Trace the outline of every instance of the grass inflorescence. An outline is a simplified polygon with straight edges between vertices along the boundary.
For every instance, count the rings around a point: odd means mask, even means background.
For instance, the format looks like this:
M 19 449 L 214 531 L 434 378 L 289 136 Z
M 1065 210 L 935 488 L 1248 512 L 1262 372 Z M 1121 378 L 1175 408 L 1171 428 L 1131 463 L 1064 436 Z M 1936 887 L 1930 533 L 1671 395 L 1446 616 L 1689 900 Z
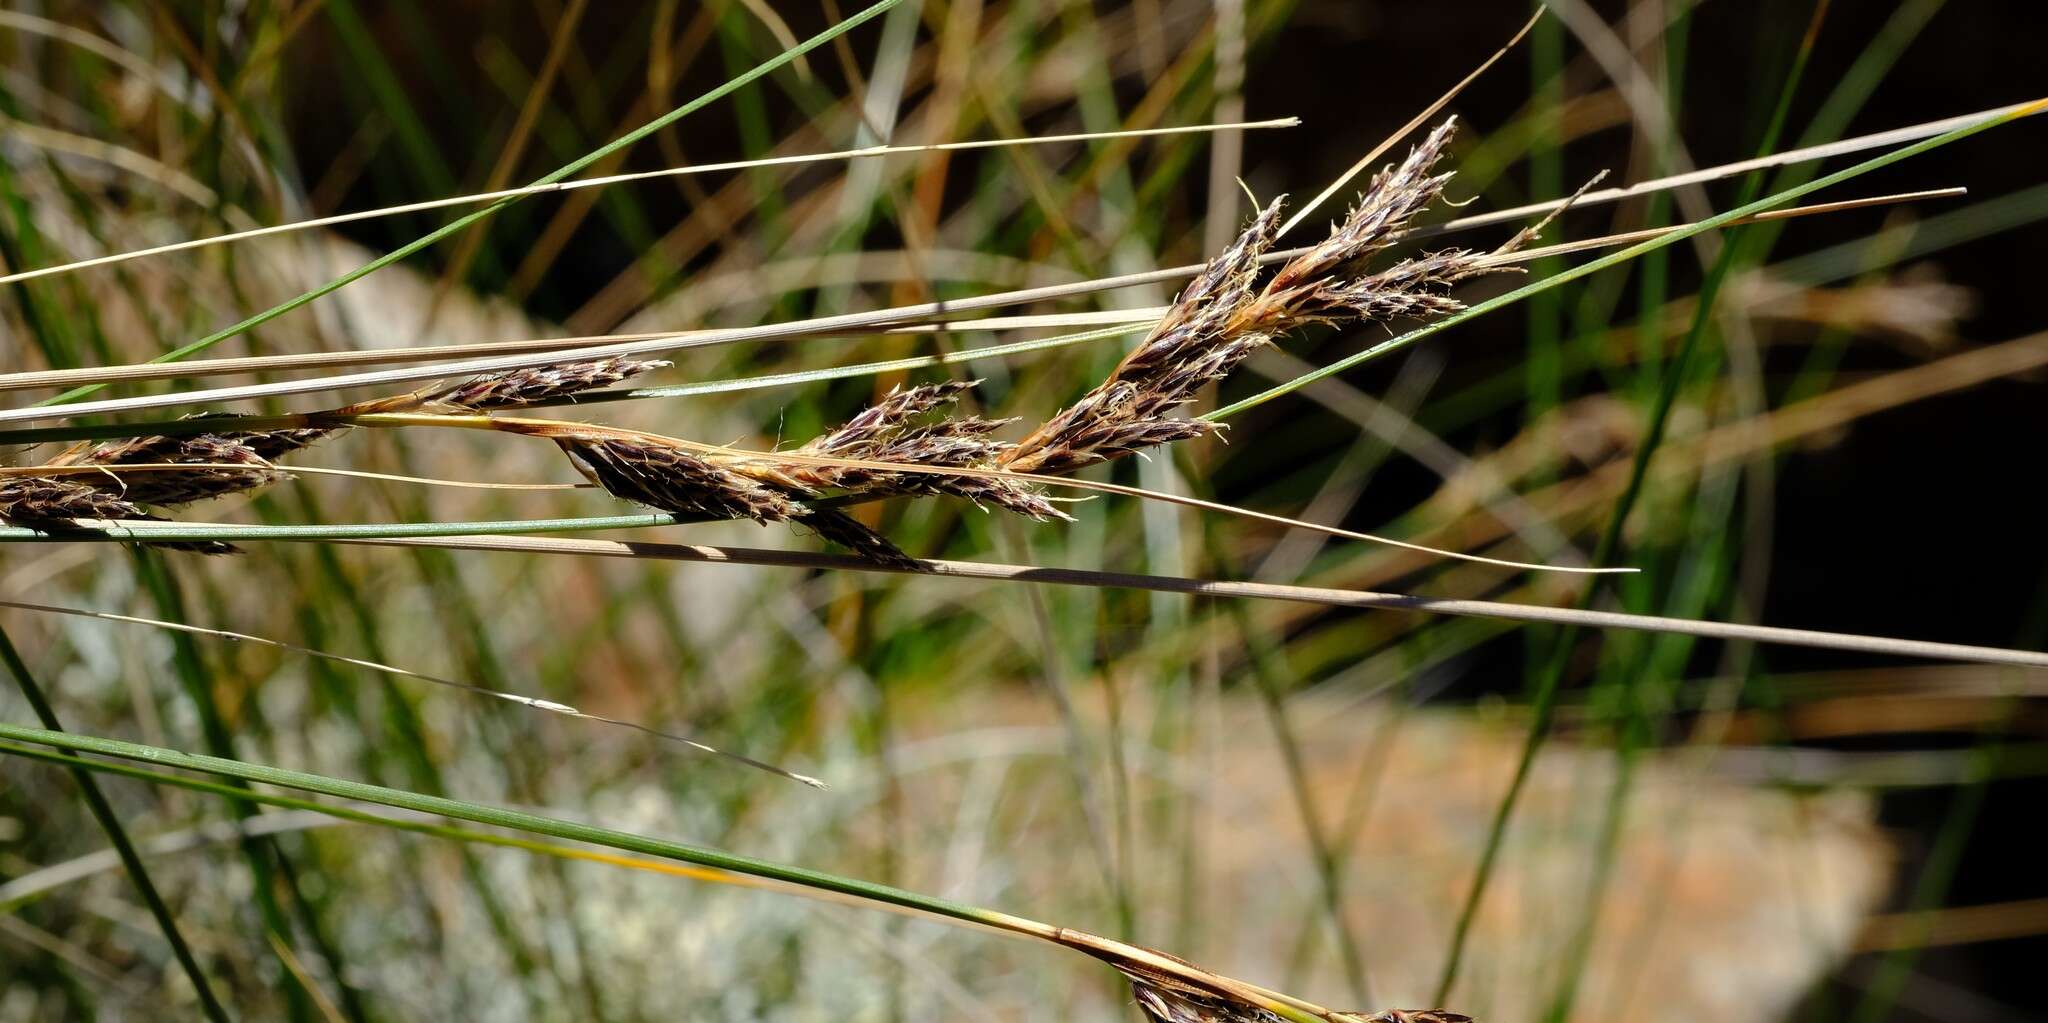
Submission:
M 1215 432 L 1216 425 L 1176 414 L 1205 387 L 1230 375 L 1246 358 L 1286 333 L 1314 324 L 1426 319 L 1463 308 L 1447 289 L 1466 278 L 1512 268 L 1498 260 L 1537 236 L 1528 228 L 1489 254 L 1456 247 L 1412 256 L 1378 272 L 1369 268 L 1440 196 L 1453 174 L 1435 172 L 1456 127 L 1446 120 L 1396 165 L 1379 173 L 1325 240 L 1288 260 L 1261 286 L 1260 268 L 1276 237 L 1285 201 L 1268 203 L 1230 245 L 1199 271 L 1148 333 L 1103 382 L 1016 441 L 999 440 L 996 432 L 1015 421 L 946 414 L 973 384 L 961 381 L 897 389 L 852 419 L 793 450 L 810 460 L 778 459 L 774 451 L 740 456 L 709 454 L 656 437 L 581 430 L 572 425 L 537 431 L 555 441 L 579 473 L 620 499 L 684 516 L 801 524 L 825 539 L 881 563 L 908 568 L 917 564 L 888 539 L 847 513 L 815 503 L 826 494 L 849 499 L 945 495 L 1040 521 L 1071 518 L 1019 475 L 1062 473 Z M 336 425 L 230 436 L 144 437 L 94 447 L 77 458 L 110 468 L 144 461 L 195 463 L 189 472 L 154 472 L 134 500 L 146 504 L 176 504 L 253 489 L 281 479 L 258 450 L 285 454 L 297 440 L 371 418 L 416 413 L 485 413 L 559 403 L 669 365 L 666 361 L 610 356 L 487 373 L 386 398 L 358 402 L 308 419 Z M 240 460 L 253 466 L 248 472 L 225 467 Z
M 1156 1023 L 1448 1023 L 1529 1018 L 1775 1015 L 1839 962 L 1888 879 L 1865 790 L 1987 781 L 2039 752 L 1998 732 L 2043 656 L 2023 633 L 2012 650 L 1752 624 L 1807 615 L 1768 589 L 1774 453 L 1823 446 L 1866 415 L 2048 366 L 2038 335 L 1890 368 L 1849 349 L 1880 323 L 1922 323 L 1883 358 L 1968 335 L 1953 304 L 1912 309 L 1901 263 L 2048 213 L 2038 188 L 1767 266 L 1758 230 L 1727 246 L 1693 298 L 1678 247 L 1750 222 L 1961 198 L 1950 188 L 1792 208 L 1793 201 L 2041 109 L 2023 104 L 1840 139 L 1881 72 L 1940 5 L 1903 4 L 1795 149 L 1695 171 L 1646 117 L 1629 184 L 1566 196 L 1562 146 L 1645 117 L 1634 69 L 1617 91 L 1566 68 L 1563 20 L 1542 25 L 1529 109 L 1502 119 L 1439 99 L 1302 205 L 1272 187 L 1349 130 L 1317 113 L 1282 161 L 1246 144 L 1243 97 L 1291 4 L 1156 0 L 1120 5 L 878 3 L 804 41 L 766 5 L 648 5 L 599 52 L 579 1 L 562 10 L 537 72 L 489 29 L 475 49 L 486 95 L 453 62 L 422 84 L 379 33 L 429 41 L 447 27 L 405 7 L 365 20 L 351 2 L 231 11 L 209 22 L 0 11 L 0 47 L 31 38 L 8 85 L 0 174 L 0 327 L 25 339 L 0 391 L 73 390 L 0 411 L 6 444 L 82 443 L 0 472 L 7 613 L 35 614 L 0 641 L 44 728 L 0 722 L 0 825 L 12 863 L 0 981 L 65 1016 L 119 1015 L 160 994 L 167 1011 L 285 1018 L 799 1016 L 812 1003 L 841 1018 L 1144 1017 Z M 305 178 L 278 154 L 290 117 L 247 97 L 300 94 L 283 57 L 331 27 L 349 66 L 330 96 L 359 126 Z M 680 879 L 853 904 L 1082 953 L 1095 984 L 995 948 L 848 914 L 793 915 L 673 886 Z M 1921 713 L 2015 752 L 1928 750 L 1896 761 L 1788 744 L 1889 730 Z M 1637 5 L 1620 36 L 1680 111 L 1685 34 L 1700 12 Z M 1566 629 L 1532 674 L 1528 716 L 1413 708 L 1446 684 L 1511 700 L 1524 629 Z M 117 864 L 131 875 L 171 953 L 131 942 L 104 890 L 67 905 L 67 886 Z M 1926 673 L 1782 676 L 1760 643 L 1873 659 L 1932 658 Z M 1688 223 L 1665 223 L 1664 195 L 1894 144 L 1847 169 L 1749 182 L 1730 206 L 1687 194 Z M 722 754 L 810 787 L 765 786 L 650 754 L 671 748 L 767 750 L 815 775 Z M 1455 360 L 1415 343 L 1533 298 L 1528 348 L 1463 337 Z M 1608 806 L 1587 846 L 1522 840 L 1537 807 L 1575 815 L 1602 783 Z M 64 766 L 119 858 L 83 850 L 40 765 Z M 1455 1009 L 1338 1011 L 1283 992 L 1349 983 L 1350 1005 L 1433 988 Z M 219 408 L 337 391 L 313 410 L 109 422 L 142 409 Z M 771 525 L 851 553 L 726 546 L 718 522 Z M 1534 249 L 1553 216 L 1616 202 L 1610 232 Z M 1912 898 L 1937 906 L 1971 817 L 1958 811 Z M 1767 888 L 1755 864 L 1812 854 L 1829 892 Z M 510 719 L 419 702 L 408 678 L 522 709 Z M 745 159 L 724 161 L 721 133 L 665 130 L 724 99 Z M 1199 145 L 1215 144 L 1205 211 L 1180 198 Z M 1863 1008 L 1874 1019 L 1913 964 L 1896 951 Z M 118 543 L 239 558 L 95 558 Z M 170 647 L 100 636 L 106 621 L 168 631 Z M 1289 238 L 1346 192 L 1354 201 L 1300 248 Z M 956 345 L 997 331 L 1102 328 L 1081 334 Z M 1271 736 L 1242 727 L 1252 671 Z M 1865 688 L 1927 701 L 1862 715 Z M 407 232 L 405 218 L 466 203 L 476 212 Z M 647 508 L 574 518 L 554 498 Z M 271 372 L 308 375 L 219 388 L 185 381 Z M 1084 924 L 1100 934 L 980 908 L 1000 903 Z M 1392 383 L 1344 371 L 1402 352 Z M 566 539 L 563 532 L 641 529 L 659 539 Z M 1831 45 L 1821 3 L 1798 54 Z M 1502 244 L 1438 240 L 1487 227 L 1514 231 Z M 174 958 L 196 993 L 155 990 Z M 1454 215 L 1446 192 L 1506 200 Z M 1529 196 L 1502 173 L 1533 153 Z M 392 834 L 457 844 L 447 861 Z M 1667 772 L 1657 741 L 1699 752 Z M 556 732 L 566 717 L 628 730 Z M 146 788 L 97 795 L 102 773 Z M 1051 694 L 1052 726 L 1020 693 Z

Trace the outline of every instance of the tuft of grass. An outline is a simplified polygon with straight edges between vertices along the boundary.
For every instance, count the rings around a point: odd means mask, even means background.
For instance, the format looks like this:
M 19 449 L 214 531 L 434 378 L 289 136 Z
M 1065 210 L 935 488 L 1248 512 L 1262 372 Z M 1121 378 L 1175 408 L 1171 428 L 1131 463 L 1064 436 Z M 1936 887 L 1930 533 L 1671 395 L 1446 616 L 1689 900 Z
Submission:
M 2038 103 L 1831 142 L 1942 6 L 1902 5 L 1824 105 L 1798 150 L 1657 178 L 1677 139 L 1652 123 L 1623 184 L 1563 198 L 1567 156 L 1631 116 L 1714 117 L 1680 89 L 1709 11 L 1636 5 L 1618 36 L 1651 60 L 1656 96 L 1622 95 L 1571 56 L 1558 18 L 1532 20 L 1532 83 L 1523 112 L 1502 121 L 1458 97 L 1464 123 L 1487 123 L 1474 145 L 1438 132 L 1314 245 L 1275 251 L 1350 175 L 1280 223 L 1280 202 L 1237 216 L 1240 176 L 1268 196 L 1278 168 L 1354 163 L 1329 149 L 1372 113 L 1313 103 L 1315 134 L 1253 134 L 1291 1 L 884 5 L 798 45 L 758 4 L 500 13 L 451 34 L 431 10 L 263 6 L 184 24 L 161 12 L 131 23 L 0 15 L 0 45 L 26 70 L 0 86 L 0 308 L 33 341 L 0 391 L 135 389 L 116 398 L 0 410 L 0 444 L 93 441 L 0 470 L 0 602 L 171 627 L 174 645 L 77 622 L 23 621 L 15 630 L 38 663 L 64 664 L 61 706 L 99 740 L 6 725 L 17 758 L 150 784 L 169 798 L 115 827 L 163 839 L 193 833 L 223 800 L 335 815 L 362 828 L 288 833 L 260 890 L 279 903 L 191 896 L 179 908 L 224 1001 L 251 1015 L 752 1016 L 827 1003 L 839 1017 L 1075 1015 L 1387 1023 L 1463 1018 L 1448 1012 L 1339 1012 L 1189 965 L 1150 946 L 1307 986 L 1426 990 L 1449 943 L 1443 999 L 1487 1016 L 1637 1015 L 1670 950 L 1721 966 L 1746 1012 L 1794 997 L 1767 978 L 1821 976 L 1853 937 L 1818 933 L 1768 972 L 1741 969 L 1800 935 L 1747 933 L 1744 950 L 1694 949 L 1699 909 L 1663 896 L 1688 882 L 1624 870 L 1649 824 L 1630 796 L 1640 787 L 1687 803 L 1784 760 L 1800 787 L 1962 786 L 1914 904 L 1934 906 L 1980 821 L 1985 779 L 2038 770 L 2038 749 L 2012 746 L 1976 675 L 1841 670 L 1838 689 L 1765 670 L 1781 644 L 1837 658 L 1931 658 L 2039 668 L 2025 637 L 2011 649 L 1753 626 L 1778 454 L 1878 413 L 2042 366 L 2038 335 L 1839 380 L 1869 339 L 1919 317 L 1919 340 L 1962 330 L 1888 269 L 2048 211 L 2032 190 L 1764 265 L 1778 222 L 1956 193 L 1933 191 L 1794 206 L 1809 191 L 1948 144 Z M 1390 844 L 1436 847 L 1376 799 L 1395 728 L 1350 728 L 1391 703 L 1460 704 L 1513 664 L 1530 629 L 1556 629 L 1557 659 L 1528 658 L 1533 700 L 1422 710 L 1506 733 L 1492 759 L 1446 750 L 1482 778 L 1468 807 L 1448 787 L 1419 800 L 1448 833 L 1485 839 L 1435 856 L 1472 887 L 1360 865 Z M 1977 750 L 1883 758 L 1778 756 L 1813 737 L 1924 714 L 1933 731 L 1981 721 Z M 121 1011 L 88 957 L 11 959 L 2 973 L 66 1012 Z M 1555 853 L 1587 863 L 1554 916 L 1489 932 L 1487 888 L 1521 882 Z M 1586 812 L 1507 836 L 1538 746 L 1573 765 Z M 834 779 L 829 795 L 663 755 L 685 733 Z M 699 896 L 670 877 L 854 901 L 950 928 Z M 111 963 L 155 967 L 121 933 L 73 924 L 56 899 L 32 907 L 58 938 Z M 1449 233 L 1520 224 L 1570 207 L 1575 241 L 1509 253 Z M 782 520 L 856 553 L 751 550 L 712 519 Z M 1455 360 L 1415 343 L 1453 326 L 1478 336 L 1524 305 L 1533 329 L 1527 358 L 1461 339 Z M 1763 365 L 1799 367 L 1789 389 L 1745 362 L 1723 375 L 1712 313 L 1753 320 Z M 235 862 L 201 851 L 146 862 L 168 890 L 218 895 Z M 1750 176 L 1731 208 L 1663 227 L 1665 192 Z M 293 153 L 303 111 L 348 122 L 342 150 L 302 180 Z M 425 697 L 405 677 L 454 682 L 553 713 L 496 714 Z M 1215 753 L 1262 713 L 1281 758 L 1269 778 Z M 489 203 L 421 240 L 370 215 Z M 1669 246 L 1756 221 L 1696 277 Z M 1095 985 L 1044 967 L 1032 946 L 1059 945 L 1108 965 Z M 0 785 L 0 817 L 41 821 L 60 795 Z M 252 401 L 247 415 L 105 422 L 95 416 Z M 1459 195 L 1484 192 L 1489 210 L 1441 216 L 1423 210 L 1457 164 Z M 107 559 L 107 542 L 243 552 L 240 557 Z M 292 395 L 370 387 L 379 396 L 319 412 L 284 412 Z M 325 46 L 360 74 L 299 97 Z M 1862 1012 L 1881 1012 L 1898 994 L 1907 952 L 1887 962 Z M 1017 950 L 952 940 L 954 926 L 998 928 L 1031 939 Z M 222 358 L 141 363 L 188 342 L 247 344 Z M 678 132 L 672 92 L 731 108 Z M 364 253 L 324 230 L 386 231 L 399 251 Z M 75 856 L 67 838 L 32 828 L 21 857 Z M 1656 811 L 1673 847 L 1699 840 L 1684 808 Z M 1806 164 L 1904 146 L 1818 181 Z M 1602 903 L 1659 906 L 1611 935 Z M 1757 118 L 1798 84 L 1758 74 Z M 660 541 L 565 538 L 552 533 L 658 529 Z M 585 176 L 503 188 L 564 160 Z M 1302 741 L 1315 717 L 1346 740 L 1315 750 Z M 1408 132 L 1371 147 L 1353 173 L 1373 171 Z M 982 909 L 1081 921 L 1115 939 Z M 1757 24 L 1759 44 L 1793 51 L 1783 25 Z M 1526 289 L 1459 279 L 1531 271 Z M 569 727 L 569 716 L 632 724 L 640 732 Z M 186 377 L 250 376 L 235 387 L 192 387 Z

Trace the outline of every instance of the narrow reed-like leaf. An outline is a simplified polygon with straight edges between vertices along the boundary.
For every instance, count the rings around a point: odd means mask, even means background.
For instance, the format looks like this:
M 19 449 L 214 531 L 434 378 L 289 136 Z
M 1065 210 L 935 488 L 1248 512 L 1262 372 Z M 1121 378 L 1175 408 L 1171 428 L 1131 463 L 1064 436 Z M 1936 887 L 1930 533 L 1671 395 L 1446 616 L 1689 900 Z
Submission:
M 172 951 L 173 956 L 192 985 L 203 1014 L 214 1023 L 226 1023 L 229 1018 L 171 912 L 154 883 L 121 822 L 84 761 L 72 756 L 55 758 L 70 774 L 94 819 L 104 831 L 130 879 Z M 51 735 L 64 735 L 60 722 L 41 687 L 4 629 L 0 629 L 0 661 L 5 663 L 29 705 Z
M 125 262 L 136 259 L 367 220 L 447 208 L 667 178 L 934 152 L 952 152 L 996 148 L 1296 127 L 1300 118 L 1286 117 L 1265 120 L 1039 136 L 911 145 L 879 145 L 849 150 L 687 166 L 525 186 L 404 204 L 286 223 L 106 255 L 64 264 L 0 275 L 2 285 Z

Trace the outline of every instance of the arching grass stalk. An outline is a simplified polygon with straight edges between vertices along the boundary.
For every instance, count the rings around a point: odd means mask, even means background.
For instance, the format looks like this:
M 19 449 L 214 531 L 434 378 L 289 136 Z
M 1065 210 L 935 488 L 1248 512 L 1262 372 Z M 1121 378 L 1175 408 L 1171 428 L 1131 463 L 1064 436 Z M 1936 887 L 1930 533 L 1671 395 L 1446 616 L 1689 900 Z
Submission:
M 123 741 L 0 723 L 0 740 L 114 758 L 357 801 L 520 832 L 585 843 L 768 881 L 863 905 L 893 907 L 927 918 L 1041 941 L 1080 951 L 1121 971 L 1141 989 L 1169 983 L 1244 1009 L 1256 1009 L 1292 1023 L 1366 1020 L 1372 1017 L 1334 1011 L 1313 1003 L 1206 971 L 1173 957 L 1138 946 L 1001 912 L 829 873 L 751 858 L 733 853 L 472 802 L 427 795 L 224 758 L 199 755 Z
M 1325 241 L 1294 258 L 1261 286 L 1256 267 L 1273 242 L 1282 203 L 1276 199 L 1190 284 L 1104 382 L 1014 443 L 993 436 L 1007 421 L 947 414 L 969 382 L 901 388 L 833 431 L 789 452 L 750 452 L 608 427 L 486 417 L 476 414 L 564 402 L 669 364 L 621 355 L 516 368 L 313 413 L 304 429 L 149 437 L 64 452 L 47 466 L 106 468 L 109 481 L 31 475 L 0 482 L 0 518 L 52 530 L 80 520 L 151 520 L 164 507 L 259 487 L 279 479 L 272 461 L 352 426 L 445 426 L 504 431 L 551 439 L 581 474 L 617 497 L 673 514 L 798 524 L 877 561 L 913 568 L 917 563 L 879 532 L 818 500 L 833 491 L 856 499 L 945 495 L 1044 521 L 1069 517 L 1041 491 L 1050 486 L 1105 490 L 1302 527 L 1303 523 L 1228 506 L 1064 477 L 1087 465 L 1214 432 L 1214 424 L 1179 417 L 1175 411 L 1277 337 L 1305 324 L 1438 316 L 1464 307 L 1445 291 L 1461 280 L 1511 269 L 1549 220 L 1527 227 L 1489 253 L 1452 248 L 1416 256 L 1371 273 L 1368 267 L 1439 194 L 1452 175 L 1434 172 L 1454 127 L 1448 120 L 1371 183 Z M 121 466 L 184 462 L 191 469 L 134 479 L 113 474 Z M 1431 549 L 1437 555 L 1519 568 L 1546 567 Z M 1634 240 L 1632 234 L 1552 247 L 1567 250 Z M 1312 526 L 1353 539 L 1413 547 L 1400 541 Z M 1888 197 L 1814 207 L 1810 213 L 1895 200 Z M 232 554 L 231 544 L 183 549 Z M 1797 208 L 1759 216 L 1799 215 Z

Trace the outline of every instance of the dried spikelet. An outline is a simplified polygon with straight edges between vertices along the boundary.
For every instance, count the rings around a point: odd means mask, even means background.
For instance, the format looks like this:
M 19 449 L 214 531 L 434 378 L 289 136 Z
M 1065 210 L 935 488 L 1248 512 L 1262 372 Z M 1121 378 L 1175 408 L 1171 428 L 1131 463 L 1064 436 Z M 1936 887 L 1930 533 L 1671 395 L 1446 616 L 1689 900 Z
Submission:
M 1203 436 L 1215 428 L 1209 423 L 1170 417 L 1206 384 L 1221 379 L 1276 336 L 1311 323 L 1435 317 L 1464 308 L 1445 293 L 1451 285 L 1470 277 L 1507 268 L 1471 250 L 1451 249 L 1410 258 L 1374 275 L 1365 272 L 1366 264 L 1404 234 L 1414 217 L 1440 197 L 1452 174 L 1432 174 L 1453 133 L 1455 121 L 1446 121 L 1415 147 L 1401 164 L 1377 175 L 1344 220 L 1318 245 L 1287 262 L 1263 288 L 1255 288 L 1257 262 L 1273 243 L 1283 197 L 1263 209 L 1237 240 L 1182 291 L 1160 322 L 1103 383 L 1046 422 L 1002 457 L 1003 467 L 1020 472 L 1063 472 L 1160 444 Z M 1535 235 L 1533 229 L 1519 234 L 1493 255 L 1512 251 Z
M 810 494 L 808 487 L 773 464 L 753 459 L 726 465 L 675 445 L 646 440 L 580 436 L 569 432 L 552 437 L 582 475 L 617 497 L 679 515 L 717 519 L 747 519 L 762 523 L 774 521 L 809 525 L 823 537 L 879 563 L 911 569 L 921 567 L 879 534 L 838 511 L 808 507 L 799 499 Z
M 1135 451 L 1155 444 L 1203 435 L 1211 430 L 1207 424 L 1167 418 L 1174 409 L 1192 399 L 1204 384 L 1222 377 L 1271 338 L 1266 333 L 1236 329 L 1236 324 L 1253 295 L 1258 262 L 1275 238 L 1282 204 L 1278 199 L 1261 212 L 1235 242 L 1186 287 L 1156 327 L 1101 384 L 1042 425 L 1000 458 L 1004 468 L 1021 472 L 1061 472 Z
M 77 519 L 128 519 L 149 517 L 148 513 L 136 503 L 89 483 L 54 477 L 16 476 L 0 481 L 0 518 L 23 524 L 67 521 Z
M 1146 1016 L 1157 1023 L 1282 1023 L 1281 1017 L 1261 1007 L 1249 1004 L 1200 988 L 1139 964 L 1111 960 L 1112 964 L 1129 980 L 1135 1002 Z M 1336 1012 L 1328 1015 L 1331 1020 L 1343 1023 L 1473 1023 L 1473 1017 L 1441 1009 L 1425 1010 L 1388 1009 L 1375 1012 Z
M 243 445 L 265 461 L 274 461 L 283 456 L 303 449 L 349 427 L 332 427 L 316 427 L 267 431 L 243 431 L 209 435 L 222 441 Z
M 75 521 L 81 519 L 162 521 L 133 502 L 95 485 L 62 478 L 30 476 L 0 479 L 0 519 L 47 532 L 58 532 L 72 527 Z M 157 548 L 211 554 L 239 553 L 240 549 L 230 544 L 211 541 L 165 541 L 145 544 Z
M 51 464 L 110 466 L 193 462 L 198 467 L 188 470 L 155 470 L 79 478 L 85 482 L 139 504 L 179 505 L 266 486 L 286 477 L 248 445 L 222 435 L 204 434 L 190 437 L 157 436 L 139 437 L 103 444 L 77 454 L 60 457 Z M 247 468 L 222 468 L 225 464 Z
M 1345 219 L 1322 242 L 1284 265 L 1245 312 L 1241 326 L 1277 333 L 1316 320 L 1353 318 L 1358 315 L 1346 296 L 1345 282 L 1356 279 L 1366 263 L 1398 239 L 1416 215 L 1439 197 L 1453 174 L 1431 175 L 1455 131 L 1455 118 L 1438 125 L 1397 167 L 1377 174 Z
M 911 464 L 939 468 L 992 468 L 1011 445 L 991 439 L 993 433 L 1013 420 L 991 420 L 973 416 L 951 418 L 920 424 L 916 420 L 955 401 L 975 383 L 958 381 L 896 390 L 840 427 L 798 448 L 801 453 L 854 460 Z M 979 505 L 993 505 L 1037 520 L 1070 519 L 1033 487 L 1008 479 L 876 470 L 862 467 L 790 463 L 782 470 L 811 489 L 836 488 L 864 496 L 943 495 L 965 498 Z
M 1135 1002 L 1146 1017 L 1159 1023 L 1283 1023 L 1282 1018 L 1259 1007 L 1224 999 L 1181 985 L 1167 986 L 1133 978 L 1130 982 Z
M 583 475 L 617 497 L 680 515 L 722 519 L 747 519 L 763 523 L 774 521 L 785 522 L 804 517 L 809 510 L 783 489 L 739 473 L 682 448 L 649 441 L 570 435 L 553 438 Z
M 1281 1023 L 1280 1017 L 1260 1007 L 1226 996 L 1215 990 L 1197 986 L 1184 977 L 1122 951 L 1121 947 L 1097 941 L 1061 941 L 1114 968 L 1130 983 L 1134 1001 L 1147 1018 L 1158 1023 Z M 1144 949 L 1150 956 L 1186 966 L 1186 976 L 1202 976 L 1208 972 L 1183 959 L 1155 949 Z
M 670 362 L 615 356 L 602 359 L 523 368 L 478 376 L 441 390 L 428 392 L 420 396 L 425 405 L 476 411 L 517 408 L 541 404 L 589 390 L 612 385 L 643 373 L 670 366 Z
M 867 560 L 883 565 L 910 571 L 925 571 L 924 564 L 904 553 L 885 537 L 843 512 L 824 508 L 811 510 L 803 522 L 824 539 L 853 551 Z
M 274 461 L 283 456 L 303 449 L 334 434 L 350 428 L 345 426 L 321 426 L 265 431 L 225 431 L 203 435 L 222 443 L 241 444 L 266 461 Z M 198 412 L 186 417 L 193 420 L 216 419 L 236 419 L 235 415 L 219 412 Z
M 1333 282 L 1317 296 L 1327 307 L 1341 309 L 1353 319 L 1382 322 L 1400 319 L 1428 319 L 1455 313 L 1466 307 L 1464 303 L 1444 293 L 1454 284 L 1479 274 L 1513 271 L 1517 268 L 1483 264 L 1477 251 L 1461 249 L 1447 249 L 1404 260 L 1384 271 L 1345 282 Z
M 944 383 L 919 386 L 908 389 L 896 388 L 887 396 L 835 429 L 807 443 L 803 448 L 806 452 L 852 458 L 867 458 L 876 444 L 909 425 L 919 417 L 955 402 L 977 382 L 949 381 Z
M 981 506 L 993 506 L 1040 521 L 1073 519 L 1032 486 L 1012 479 L 920 473 L 874 473 L 872 479 L 842 483 L 851 491 L 865 495 L 901 494 L 914 495 L 945 495 L 963 498 Z M 1008 422 L 971 418 L 946 421 L 903 433 L 865 457 L 874 461 L 912 464 L 942 468 L 996 468 L 998 459 L 1011 445 L 986 439 L 986 434 Z

